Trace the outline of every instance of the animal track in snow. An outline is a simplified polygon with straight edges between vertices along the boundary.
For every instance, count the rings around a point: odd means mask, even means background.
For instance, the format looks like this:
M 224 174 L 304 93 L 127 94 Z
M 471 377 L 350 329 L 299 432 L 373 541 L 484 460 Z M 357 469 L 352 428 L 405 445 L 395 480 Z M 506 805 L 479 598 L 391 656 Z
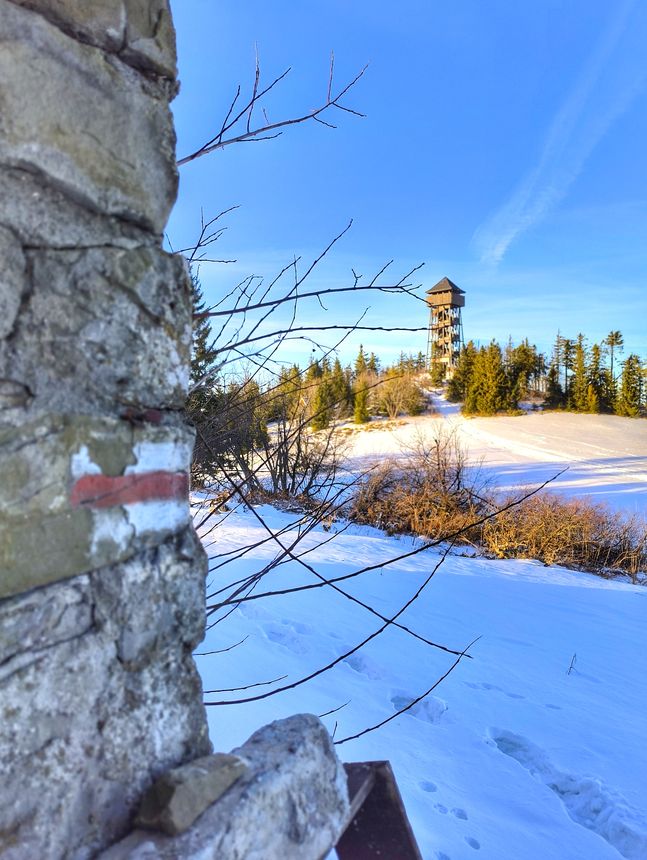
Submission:
M 266 622 L 261 625 L 264 632 L 268 639 L 287 648 L 294 653 L 300 655 L 305 653 L 306 649 L 298 633 L 293 626 L 274 622 Z
M 464 809 L 460 808 L 452 808 L 451 813 L 457 818 L 463 820 L 468 820 L 468 816 Z
M 420 782 L 420 787 L 425 791 L 429 793 L 435 793 L 438 789 L 436 784 L 431 781 L 425 780 Z
M 429 696 L 418 702 L 405 712 L 421 720 L 434 724 L 438 723 L 447 709 L 447 705 L 445 701 L 434 696 Z M 402 691 L 395 691 L 391 698 L 391 702 L 395 710 L 399 711 L 411 704 L 416 697 Z
M 445 815 L 448 811 L 447 807 L 442 804 L 438 803 L 436 803 L 433 808 L 441 814 Z
M 480 844 L 477 840 L 472 837 L 465 837 L 465 842 L 471 847 L 476 850 L 480 850 Z
M 379 665 L 360 653 L 354 653 L 342 661 L 357 673 L 364 675 L 371 680 L 379 680 L 383 678 L 383 673 Z
M 628 860 L 637 860 L 647 857 L 647 821 L 628 805 L 622 796 L 608 787 L 599 779 L 574 775 L 558 770 L 550 761 L 546 753 L 535 744 L 523 737 L 506 730 L 491 729 L 491 736 L 498 749 L 506 755 L 514 759 L 538 781 L 542 783 L 559 797 L 572 820 L 602 837 Z
M 477 690 L 494 691 L 502 693 L 508 697 L 513 699 L 522 700 L 526 698 L 526 697 L 520 694 L 509 692 L 495 685 L 487 683 L 483 683 L 463 682 L 469 687 Z

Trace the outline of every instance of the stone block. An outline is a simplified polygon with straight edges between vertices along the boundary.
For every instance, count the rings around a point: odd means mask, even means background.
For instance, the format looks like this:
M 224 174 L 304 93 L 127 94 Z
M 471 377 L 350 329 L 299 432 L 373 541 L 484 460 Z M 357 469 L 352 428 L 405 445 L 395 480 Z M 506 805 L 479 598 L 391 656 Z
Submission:
M 48 182 L 46 177 L 36 175 L 24 169 L 3 166 L 0 172 L 0 225 L 9 229 L 18 239 L 21 244 L 32 248 L 78 248 L 109 245 L 125 248 L 135 248 L 148 244 L 156 244 L 156 237 L 132 223 L 90 210 Z
M 175 837 L 137 830 L 99 856 L 99 860 L 254 860 L 277 858 L 284 860 L 321 860 L 337 840 L 348 816 L 349 806 L 345 772 L 334 751 L 331 739 L 322 723 L 313 715 L 297 715 L 273 723 L 257 731 L 244 745 L 232 751 L 248 763 L 249 769 L 219 800 L 207 809 L 187 832 Z
M 64 583 L 55 584 L 0 602 L 0 727 L 0 772 L 11 776 L 0 781 L 0 856 L 5 860 L 60 860 L 65 857 L 87 860 L 127 831 L 143 793 L 161 773 L 210 752 L 200 682 L 191 654 L 204 629 L 204 553 L 189 531 L 128 561 Z M 146 649 L 142 649 L 136 666 L 119 659 L 120 639 L 124 620 L 133 632 L 140 623 L 142 635 L 162 617 L 168 620 Z M 145 605 L 135 613 L 135 603 Z
M 138 827 L 160 831 L 173 836 L 185 832 L 206 809 L 217 800 L 244 774 L 249 770 L 248 764 L 237 755 L 218 753 L 210 756 L 201 758 L 161 775 L 144 795 L 135 823 Z
M 122 59 L 137 68 L 174 79 L 176 72 L 175 37 L 169 7 L 167 0 L 103 0 L 99 3 L 86 0 L 12 0 L 19 5 L 38 12 L 71 36 L 110 52 L 118 53 Z
M 124 0 L 105 0 L 90 2 L 86 0 L 11 0 L 18 5 L 37 12 L 68 34 L 83 42 L 98 46 L 108 51 L 117 52 L 122 48 L 125 40 L 126 16 Z
M 137 67 L 174 79 L 176 74 L 175 35 L 168 0 L 125 0 L 127 14 L 126 33 L 126 42 L 121 54 L 124 60 Z
M 130 557 L 144 547 L 161 544 L 170 534 L 183 532 L 190 519 L 187 492 L 187 480 L 193 433 L 172 418 L 165 424 L 135 426 L 124 420 L 73 415 L 56 415 L 0 432 L 0 598 L 84 573 Z M 88 492 L 88 482 L 101 480 L 104 494 L 97 497 Z M 115 481 L 122 492 L 106 495 L 104 485 Z M 195 547 L 189 547 L 189 555 L 196 557 Z M 39 540 L 33 539 L 36 522 Z M 126 653 L 133 648 L 124 644 Z M 143 593 L 142 606 L 147 604 Z
M 0 0 L 3 40 L 0 55 L 0 101 L 3 110 L 0 125 L 0 164 L 34 172 L 89 209 L 129 221 L 161 234 L 176 194 L 175 137 L 165 89 L 156 88 L 116 57 L 74 40 L 41 16 L 5 0 Z M 0 202 L 0 223 L 6 222 L 1 213 L 12 201 Z
M 29 295 L 13 325 L 12 337 L 0 346 L 0 376 L 20 384 L 32 393 L 31 414 L 96 411 L 114 412 L 115 402 L 126 407 L 180 410 L 184 405 L 188 383 L 191 334 L 191 294 L 183 260 L 150 246 L 131 250 L 96 248 L 86 251 L 63 251 L 29 250 L 26 255 L 30 274 Z
M 10 599 L 1 604 L 0 616 L 2 620 L 0 631 L 0 667 L 17 654 L 45 649 L 74 638 L 79 638 L 90 629 L 93 623 L 93 603 L 90 591 L 90 581 L 88 577 L 80 577 L 72 584 L 67 583 L 56 589 L 37 589 L 24 596 Z

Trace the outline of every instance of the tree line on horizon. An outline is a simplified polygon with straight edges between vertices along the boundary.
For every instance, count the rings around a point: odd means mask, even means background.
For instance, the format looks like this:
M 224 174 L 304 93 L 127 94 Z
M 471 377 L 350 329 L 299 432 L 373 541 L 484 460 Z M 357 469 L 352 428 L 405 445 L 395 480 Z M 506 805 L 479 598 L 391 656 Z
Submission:
M 624 343 L 621 331 L 612 331 L 599 343 L 587 344 L 587 339 L 581 333 L 573 340 L 558 333 L 549 359 L 526 339 L 516 347 L 510 340 L 504 349 L 494 340 L 486 346 L 477 347 L 471 340 L 462 348 L 455 371 L 447 383 L 448 400 L 461 403 L 464 414 L 490 415 L 517 411 L 521 400 L 532 398 L 541 399 L 543 408 L 595 414 L 614 414 L 630 417 L 639 417 L 647 407 L 647 367 L 635 353 L 629 354 L 622 363 L 617 360 Z M 432 361 L 432 378 L 437 384 L 442 373 Z M 617 373 L 619 363 L 622 371 Z
M 428 399 L 420 380 L 426 369 L 426 356 L 421 351 L 414 355 L 402 353 L 395 363 L 385 366 L 374 352 L 366 352 L 361 344 L 354 362 L 344 365 L 332 352 L 311 360 L 305 368 L 295 363 L 271 373 L 267 362 L 260 369 L 252 362 L 247 364 L 242 356 L 237 370 L 225 372 L 218 362 L 218 352 L 213 340 L 209 318 L 200 314 L 204 309 L 204 301 L 198 279 L 193 279 L 194 322 L 191 379 L 192 391 L 187 402 L 187 415 L 198 433 L 194 453 L 194 477 L 234 468 L 249 479 L 255 452 L 265 449 L 269 460 L 277 438 L 285 437 L 291 448 L 300 445 L 304 430 L 317 432 L 331 430 L 338 421 L 351 421 L 359 425 L 369 422 L 373 416 L 393 418 L 403 414 L 416 415 L 426 411 Z

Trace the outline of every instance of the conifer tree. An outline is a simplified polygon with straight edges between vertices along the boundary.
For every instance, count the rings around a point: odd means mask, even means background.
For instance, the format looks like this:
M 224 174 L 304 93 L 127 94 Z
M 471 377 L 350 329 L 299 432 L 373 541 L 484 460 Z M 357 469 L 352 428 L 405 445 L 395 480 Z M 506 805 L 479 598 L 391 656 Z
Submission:
M 505 371 L 500 346 L 493 340 L 487 348 L 483 347 L 477 353 L 474 360 L 470 382 L 466 394 L 462 410 L 469 414 L 493 415 L 499 412 L 509 410 L 516 407 Z
M 466 346 L 461 349 L 455 370 L 448 383 L 447 390 L 447 398 L 452 402 L 458 402 L 465 401 L 466 396 L 471 383 L 475 359 L 478 353 L 473 341 L 469 341 Z
M 613 396 L 608 371 L 602 366 L 602 351 L 599 344 L 594 344 L 591 348 L 588 369 L 587 412 L 608 412 L 612 410 L 612 404 Z
M 574 354 L 575 346 L 574 342 L 570 339 L 561 337 L 560 351 L 563 369 L 564 369 L 564 384 L 563 389 L 567 404 L 571 402 L 571 388 L 569 380 L 569 370 L 573 369 Z
M 624 362 L 619 391 L 615 406 L 616 414 L 631 417 L 637 417 L 641 413 L 642 377 L 642 371 L 640 359 L 636 354 L 630 354 Z
M 430 369 L 431 385 L 438 388 L 442 386 L 445 380 L 446 374 L 446 367 L 444 363 L 436 359 L 432 359 Z
M 544 408 L 553 409 L 563 407 L 564 403 L 564 394 L 559 381 L 559 369 L 557 363 L 551 363 L 548 372 L 546 382 L 546 391 L 544 401 Z
M 335 414 L 340 418 L 345 418 L 350 414 L 352 398 L 352 390 L 347 375 L 344 371 L 338 358 L 336 358 L 330 375 L 330 382 L 332 402 Z
M 356 382 L 354 398 L 354 419 L 355 423 L 362 424 L 368 422 L 370 418 L 368 407 L 368 390 L 364 377 L 360 377 Z
M 324 370 L 319 380 L 313 400 L 312 413 L 313 413 L 312 426 L 315 431 L 323 429 L 329 426 L 332 418 L 333 398 L 330 370 L 327 372 Z
M 200 382 L 211 368 L 215 360 L 217 353 L 212 337 L 210 320 L 209 316 L 199 316 L 206 311 L 206 306 L 198 276 L 193 272 L 191 276 L 193 313 L 192 338 L 192 354 L 190 370 L 190 378 L 192 386 Z
M 623 336 L 621 332 L 617 330 L 609 332 L 609 333 L 603 342 L 609 347 L 610 361 L 610 372 L 612 384 L 615 390 L 616 381 L 614 374 L 614 356 L 615 350 L 622 351 L 624 344 Z
M 363 345 L 360 344 L 359 352 L 355 361 L 354 368 L 355 376 L 357 377 L 366 372 L 368 368 L 368 362 L 366 356 L 363 349 Z
M 372 373 L 377 376 L 380 371 L 380 363 L 379 359 L 374 352 L 371 352 L 368 359 L 367 364 L 367 369 Z
M 588 405 L 588 390 L 587 367 L 587 360 L 584 335 L 580 333 L 574 348 L 573 371 L 569 405 L 576 411 L 581 412 L 587 411 Z

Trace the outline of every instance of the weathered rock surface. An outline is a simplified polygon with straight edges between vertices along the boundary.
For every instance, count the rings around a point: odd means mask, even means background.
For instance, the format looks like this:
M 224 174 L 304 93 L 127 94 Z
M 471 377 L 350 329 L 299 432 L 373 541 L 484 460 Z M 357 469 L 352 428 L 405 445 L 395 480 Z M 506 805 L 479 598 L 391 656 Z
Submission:
M 131 557 L 144 547 L 157 544 L 167 536 L 185 529 L 190 521 L 186 481 L 193 437 L 188 428 L 174 420 L 169 424 L 135 426 L 124 419 L 52 414 L 16 429 L 0 425 L 0 582 L 0 598 L 34 587 L 65 579 Z M 38 540 L 34 540 L 34 524 L 38 522 Z M 105 487 L 115 485 L 111 498 Z M 98 492 L 92 489 L 101 481 Z
M 124 833 L 142 793 L 159 774 L 182 762 L 211 752 L 201 702 L 201 685 L 190 653 L 203 633 L 204 601 L 204 570 L 196 565 L 196 539 L 191 529 L 128 562 L 4 601 L 1 605 L 0 648 L 0 760 L 3 774 L 14 776 L 0 780 L 0 856 L 5 860 L 19 860 L 92 857 L 96 850 Z
M 86 0 L 12 0 L 18 5 L 37 11 L 65 32 L 83 42 L 94 45 L 116 54 L 136 68 L 174 79 L 176 72 L 175 40 L 169 7 L 167 0 L 105 0 L 99 3 Z
M 168 101 L 176 93 L 174 41 L 167 0 L 0 0 L 0 517 L 0 855 L 3 860 L 86 860 L 128 832 L 143 793 L 162 772 L 210 752 L 200 682 L 191 654 L 204 632 L 204 554 L 190 525 L 187 490 L 192 435 L 180 414 L 187 387 L 191 320 L 190 289 L 182 262 L 161 250 L 161 234 L 176 193 L 175 140 Z
M 337 840 L 346 819 L 349 807 L 345 773 L 335 754 L 331 739 L 322 723 L 313 715 L 298 715 L 271 724 L 257 731 L 244 745 L 232 752 L 248 761 L 249 769 L 217 802 L 207 809 L 187 833 L 174 837 L 137 830 L 100 856 L 100 860 L 232 860 L 320 860 Z
M 115 57 L 74 40 L 43 17 L 5 0 L 0 0 L 3 40 L 0 55 L 0 102 L 2 109 L 0 144 L 0 163 L 40 175 L 91 210 L 133 222 L 160 234 L 176 196 L 175 137 L 165 92 Z M 103 4 L 78 4 L 79 8 Z
M 112 410 L 129 406 L 180 410 L 185 402 L 190 351 L 190 289 L 182 260 L 148 247 L 130 250 L 96 248 L 76 251 L 25 251 L 25 264 L 30 271 L 22 309 L 0 349 L 0 377 L 15 380 L 27 387 L 33 396 L 31 412 L 62 413 Z
M 236 755 L 216 753 L 171 770 L 160 776 L 145 794 L 135 821 L 136 826 L 175 835 L 185 832 L 204 811 L 224 794 L 250 768 L 245 760 Z

